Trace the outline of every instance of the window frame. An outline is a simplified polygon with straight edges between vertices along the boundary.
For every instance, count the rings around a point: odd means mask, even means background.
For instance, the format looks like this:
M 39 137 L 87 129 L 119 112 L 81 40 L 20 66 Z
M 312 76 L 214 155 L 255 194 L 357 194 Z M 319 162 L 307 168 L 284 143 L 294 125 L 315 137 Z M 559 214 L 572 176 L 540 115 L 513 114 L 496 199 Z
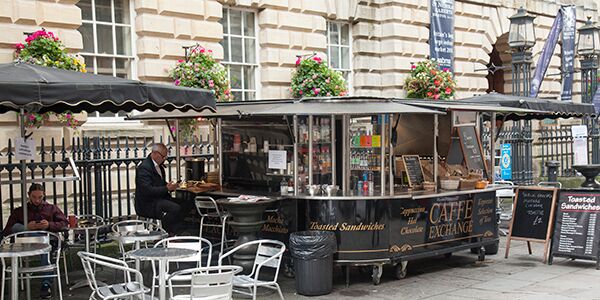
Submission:
M 227 18 L 227 31 L 223 30 L 223 40 L 228 39 L 227 43 L 228 49 L 223 49 L 223 59 L 221 63 L 226 69 L 231 89 L 231 93 L 236 92 L 242 92 L 242 99 L 234 98 L 234 101 L 246 101 L 260 99 L 261 96 L 260 61 L 259 49 L 260 50 L 258 18 L 258 12 L 252 9 L 227 6 L 223 6 L 223 18 Z M 231 36 L 239 38 L 243 41 L 248 38 L 253 38 L 255 42 L 254 45 L 254 56 L 255 63 L 239 62 L 231 62 L 232 53 L 231 40 Z M 242 35 L 231 34 L 230 10 L 242 12 L 242 16 L 244 12 L 252 13 L 254 17 L 254 36 L 249 36 L 245 35 L 242 17 Z M 244 73 L 242 70 L 240 80 L 242 87 L 241 89 L 231 87 L 231 76 L 230 67 L 231 65 L 254 68 L 254 86 L 252 89 L 244 88 L 243 84 L 245 77 Z M 254 99 L 245 99 L 245 92 L 254 92 Z M 244 43 L 242 43 L 242 57 L 245 61 L 246 48 Z M 227 53 L 229 57 L 225 57 Z
M 120 0 L 110 0 L 111 10 L 111 22 L 96 20 L 96 0 L 90 0 L 92 20 L 82 19 L 82 25 L 91 23 L 94 42 L 93 52 L 84 52 L 83 49 L 78 54 L 85 58 L 90 58 L 91 62 L 86 60 L 86 65 L 93 65 L 93 74 L 98 74 L 97 58 L 110 58 L 112 63 L 112 76 L 116 77 L 117 73 L 117 64 L 116 59 L 124 59 L 129 60 L 129 71 L 130 75 L 128 79 L 138 80 L 137 66 L 136 45 L 137 36 L 135 30 L 135 5 L 133 0 L 128 0 L 127 4 L 129 7 L 129 24 L 125 23 L 119 23 L 115 21 L 115 2 Z M 111 34 L 112 40 L 113 54 L 98 53 L 98 36 L 97 25 L 101 25 L 110 26 L 112 30 Z M 121 54 L 117 54 L 117 31 L 118 27 L 128 27 L 130 31 L 130 55 Z M 88 113 L 88 122 L 97 123 L 103 123 L 120 122 L 125 121 L 125 116 L 121 116 L 117 113 L 112 116 L 100 116 L 100 112 L 95 111 Z
M 353 83 L 353 50 L 352 43 L 353 45 L 352 24 L 348 22 L 332 20 L 327 20 L 326 25 L 326 34 L 327 56 L 328 66 L 337 71 L 348 74 L 346 84 L 347 82 L 348 92 L 350 93 L 354 90 Z M 338 54 L 340 64 L 340 68 L 334 68 L 332 64 L 331 57 L 331 47 L 333 46 L 338 47 Z M 331 24 L 335 24 L 337 27 L 340 35 L 338 44 L 332 44 L 330 36 L 331 35 L 330 26 Z M 348 48 L 348 69 L 341 68 L 342 54 L 341 48 Z M 343 45 L 341 42 L 342 38 L 341 37 L 342 32 L 341 28 L 345 25 L 349 26 L 348 27 L 348 45 Z

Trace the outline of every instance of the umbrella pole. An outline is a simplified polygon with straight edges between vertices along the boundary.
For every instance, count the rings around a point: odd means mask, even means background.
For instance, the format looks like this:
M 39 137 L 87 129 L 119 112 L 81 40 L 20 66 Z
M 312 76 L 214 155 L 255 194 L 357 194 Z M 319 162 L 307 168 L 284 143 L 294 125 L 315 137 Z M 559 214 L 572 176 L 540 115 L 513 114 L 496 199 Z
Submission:
M 180 150 L 180 139 L 181 135 L 179 131 L 180 120 L 176 118 L 175 123 L 175 131 L 177 134 L 177 136 L 175 140 L 176 142 L 176 152 L 175 150 L 176 156 L 176 177 L 177 179 L 175 181 L 181 180 L 181 171 Z
M 21 169 L 21 193 L 23 212 L 23 220 L 25 228 L 27 231 L 28 217 L 27 206 L 26 179 L 26 162 L 23 158 L 21 161 L 20 159 Z M 20 135 L 24 142 L 26 138 L 25 133 L 25 129 L 24 118 L 25 112 L 23 107 L 21 107 L 19 115 L 20 129 Z

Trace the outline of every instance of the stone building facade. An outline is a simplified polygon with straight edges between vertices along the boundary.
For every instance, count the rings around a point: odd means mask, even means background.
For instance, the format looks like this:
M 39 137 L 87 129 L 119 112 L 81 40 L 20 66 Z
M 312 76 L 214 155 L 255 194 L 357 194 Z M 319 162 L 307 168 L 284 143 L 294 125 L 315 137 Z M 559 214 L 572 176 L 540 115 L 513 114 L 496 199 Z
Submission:
M 185 56 L 183 46 L 199 44 L 211 50 L 228 68 L 236 100 L 279 98 L 289 97 L 289 83 L 296 56 L 314 53 L 327 58 L 334 67 L 342 71 L 350 83 L 350 94 L 403 97 L 403 81 L 410 70 L 410 63 L 425 59 L 429 53 L 429 27 L 428 0 L 79 0 L 0 0 L 0 63 L 13 60 L 14 45 L 24 40 L 25 34 L 43 27 L 56 33 L 70 50 L 85 57 L 88 71 L 169 84 L 168 69 Z M 520 5 L 536 16 L 535 27 L 537 42 L 533 50 L 535 65 L 560 4 L 575 4 L 577 8 L 577 28 L 581 27 L 587 15 L 598 21 L 598 0 L 551 1 L 547 0 L 456 0 L 455 5 L 455 72 L 459 98 L 494 90 L 510 94 L 510 56 L 507 40 L 510 17 Z M 91 133 L 100 130 L 128 131 L 128 126 L 139 129 L 141 124 L 120 125 L 121 115 L 102 114 L 88 111 L 88 125 L 83 125 L 83 132 Z M 557 46 L 539 96 L 555 98 L 560 97 L 560 46 Z M 492 62 L 506 67 L 489 80 L 486 65 Z M 579 73 L 575 73 L 574 101 L 580 101 Z M 0 117 L 1 124 L 13 127 L 15 117 L 11 114 Z M 10 136 L 9 129 L 0 134 Z M 53 134 L 62 135 L 57 128 Z

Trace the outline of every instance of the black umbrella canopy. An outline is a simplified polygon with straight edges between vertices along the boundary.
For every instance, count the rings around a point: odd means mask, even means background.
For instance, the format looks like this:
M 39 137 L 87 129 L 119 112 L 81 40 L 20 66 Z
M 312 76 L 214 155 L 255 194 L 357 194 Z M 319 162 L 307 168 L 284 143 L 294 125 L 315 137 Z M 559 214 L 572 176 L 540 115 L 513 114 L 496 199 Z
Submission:
M 113 112 L 139 110 L 154 110 L 163 109 L 168 111 L 177 110 L 183 111 L 194 110 L 198 111 L 208 109 L 215 111 L 215 101 L 214 94 L 208 90 L 149 83 L 109 76 L 83 73 L 46 67 L 19 62 L 0 64 L 0 113 L 11 111 L 17 111 L 22 107 L 31 112 L 57 112 L 70 111 L 74 112 L 87 111 Z
M 545 99 L 533 98 L 494 93 L 490 93 L 459 100 L 462 102 L 466 102 L 484 104 L 494 104 L 509 107 L 523 108 L 528 109 L 548 112 L 546 113 L 542 113 L 528 114 L 517 117 L 514 119 L 535 119 L 558 118 L 564 118 L 588 116 L 596 115 L 593 105 L 589 104 L 575 103 L 568 101 L 553 101 Z

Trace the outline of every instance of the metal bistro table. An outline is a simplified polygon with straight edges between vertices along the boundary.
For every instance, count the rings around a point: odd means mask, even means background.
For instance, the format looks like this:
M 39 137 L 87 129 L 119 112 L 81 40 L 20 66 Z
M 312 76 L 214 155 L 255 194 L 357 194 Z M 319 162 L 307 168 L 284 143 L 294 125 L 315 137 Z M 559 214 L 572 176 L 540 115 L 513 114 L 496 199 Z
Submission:
M 17 243 L 13 244 L 6 244 L 0 246 L 0 257 L 5 258 L 11 258 L 11 300 L 18 300 L 18 272 L 19 264 L 18 259 L 21 257 L 33 256 L 37 255 L 46 254 L 50 252 L 51 246 L 47 244 L 39 243 Z
M 106 224 L 100 223 L 90 223 L 80 224 L 79 222 L 77 227 L 68 228 L 73 232 L 74 237 L 75 236 L 83 233 L 85 237 L 85 251 L 89 253 L 90 251 L 90 247 L 91 241 L 90 241 L 92 233 L 97 241 L 97 235 L 100 228 L 106 226 Z M 88 283 L 86 279 L 81 279 L 74 283 L 69 289 L 72 290 L 82 287 L 88 286 Z
M 245 243 L 258 239 L 258 233 L 266 222 L 264 214 L 268 207 L 277 200 L 273 199 L 262 199 L 254 202 L 246 201 L 231 201 L 228 199 L 220 199 L 215 202 L 228 211 L 232 218 L 228 223 L 239 235 L 233 247 L 236 247 Z M 233 265 L 243 266 L 243 273 L 247 274 L 251 272 L 257 250 L 257 246 L 248 246 L 236 252 L 233 256 Z
M 167 264 L 169 260 L 178 259 L 189 257 L 197 254 L 198 251 L 189 249 L 175 248 L 146 248 L 129 251 L 126 256 L 136 259 L 136 265 L 139 271 L 139 260 L 155 260 L 159 262 L 159 300 L 166 300 L 166 281 L 165 277 Z

